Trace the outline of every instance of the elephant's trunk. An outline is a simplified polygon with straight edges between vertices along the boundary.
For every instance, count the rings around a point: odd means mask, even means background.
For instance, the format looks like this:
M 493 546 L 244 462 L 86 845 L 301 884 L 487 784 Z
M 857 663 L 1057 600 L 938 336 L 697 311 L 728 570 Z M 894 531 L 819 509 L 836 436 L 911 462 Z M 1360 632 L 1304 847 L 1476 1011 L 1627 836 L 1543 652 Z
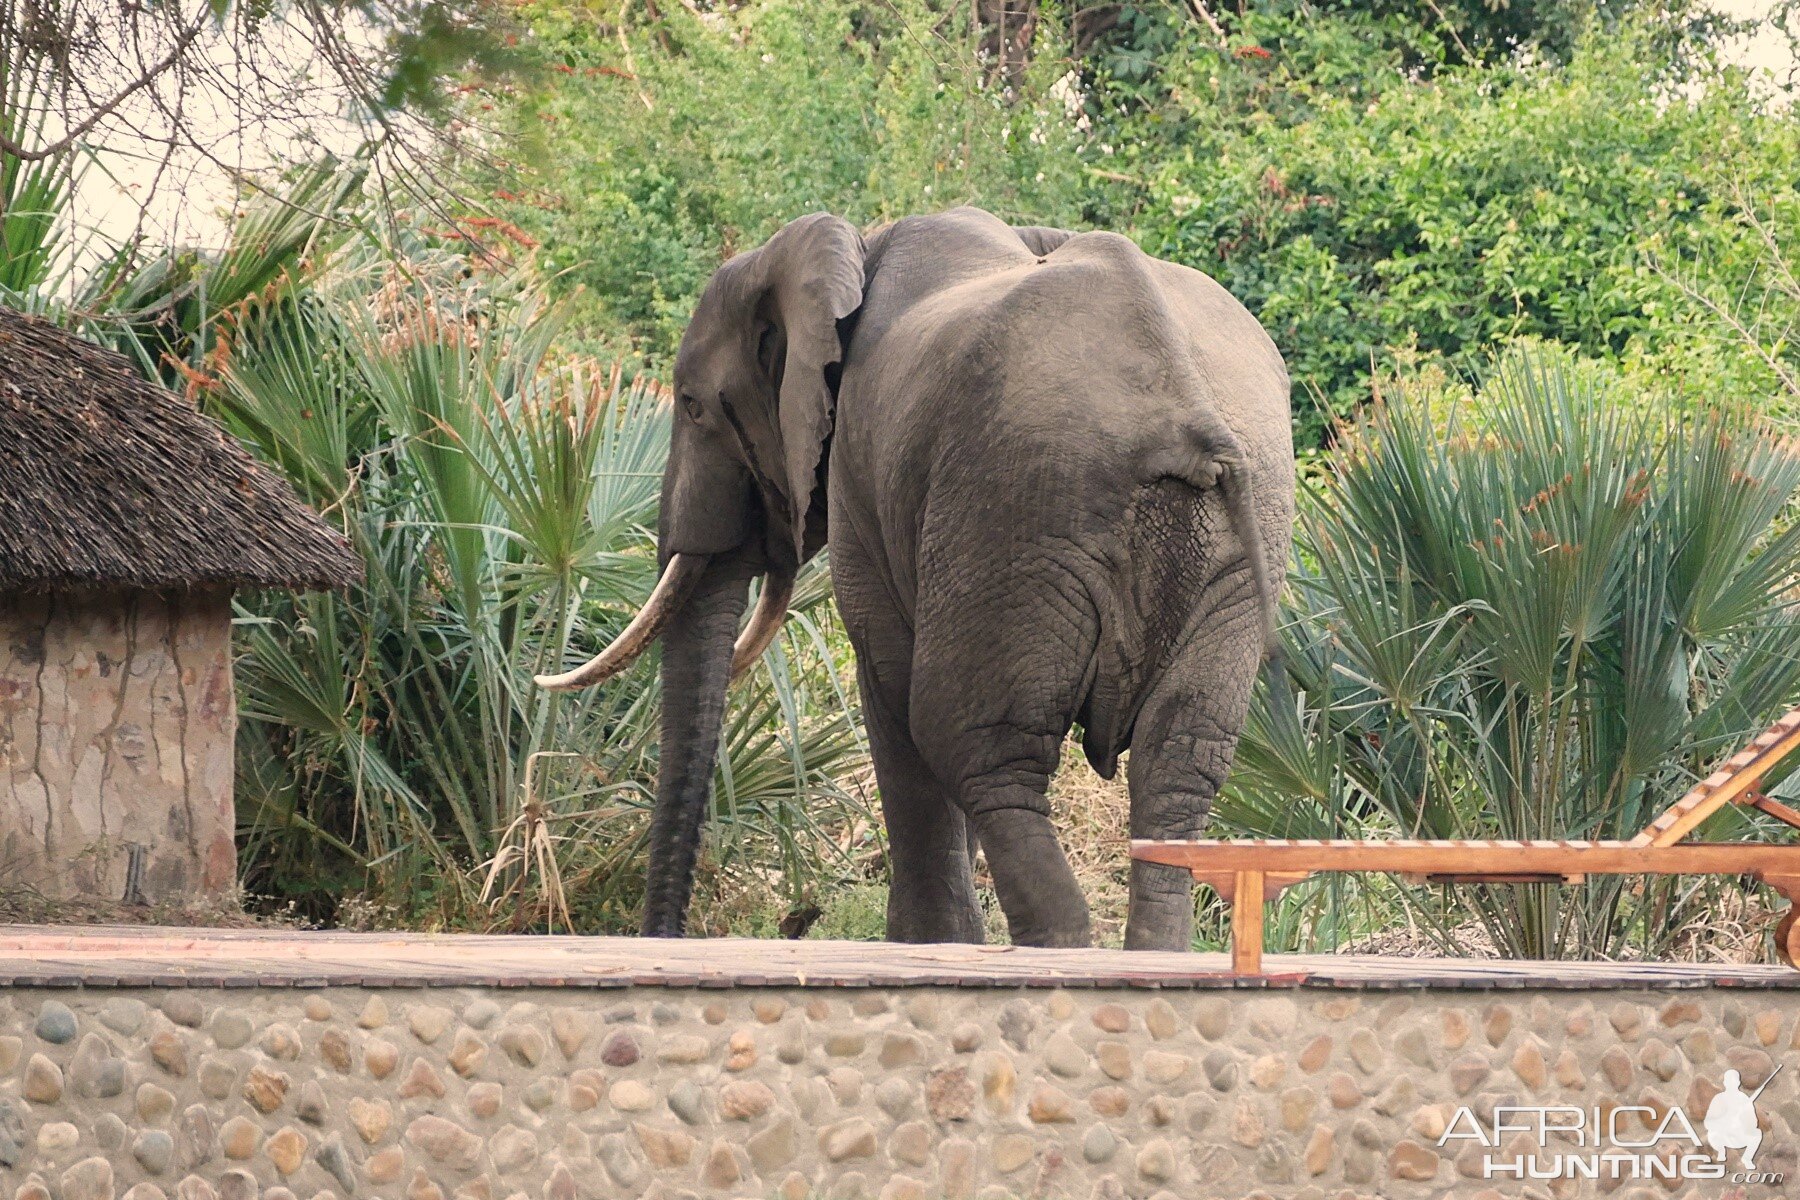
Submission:
M 678 937 L 683 933 L 699 842 L 709 796 L 734 655 L 734 636 L 746 602 L 749 571 L 737 558 L 716 559 L 700 580 L 679 617 L 665 632 L 662 661 L 663 725 L 655 806 L 651 828 L 643 930 L 645 936 Z
M 584 665 L 564 674 L 535 676 L 535 683 L 549 690 L 575 690 L 598 684 L 630 666 L 657 638 L 671 619 L 682 607 L 707 566 L 709 556 L 677 553 L 671 557 L 645 606 L 610 645 Z

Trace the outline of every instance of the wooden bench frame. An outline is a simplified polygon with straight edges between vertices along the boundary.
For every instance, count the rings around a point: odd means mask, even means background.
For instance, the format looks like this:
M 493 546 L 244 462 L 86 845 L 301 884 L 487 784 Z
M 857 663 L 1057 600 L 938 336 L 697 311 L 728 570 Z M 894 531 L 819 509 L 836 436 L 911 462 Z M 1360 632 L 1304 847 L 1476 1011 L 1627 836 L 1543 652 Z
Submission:
M 1131 841 L 1132 858 L 1185 868 L 1231 903 L 1232 967 L 1235 974 L 1261 974 L 1265 904 L 1286 888 L 1322 872 L 1392 872 L 1416 882 L 1578 883 L 1593 874 L 1746 874 L 1778 891 L 1791 905 L 1774 932 L 1778 955 L 1790 966 L 1800 965 L 1800 926 L 1795 905 L 1800 902 L 1800 846 L 1747 843 L 1677 843 L 1728 802 L 1755 808 L 1799 828 L 1800 812 L 1760 793 L 1762 776 L 1800 745 L 1800 707 L 1782 717 L 1629 841 L 1267 840 Z

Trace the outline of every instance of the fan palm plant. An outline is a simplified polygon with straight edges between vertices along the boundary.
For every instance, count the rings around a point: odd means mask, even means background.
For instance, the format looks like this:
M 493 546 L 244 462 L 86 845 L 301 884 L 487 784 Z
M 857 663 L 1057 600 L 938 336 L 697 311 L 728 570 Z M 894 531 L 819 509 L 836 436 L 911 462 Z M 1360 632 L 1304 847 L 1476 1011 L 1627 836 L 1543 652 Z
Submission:
M 1794 588 L 1800 567 L 1800 529 L 1784 516 L 1800 482 L 1800 450 L 1733 411 L 1681 416 L 1633 401 L 1607 375 L 1546 350 L 1518 349 L 1475 392 L 1460 396 L 1422 387 L 1404 390 L 1353 432 L 1302 513 L 1284 642 L 1288 671 L 1257 700 L 1218 819 L 1236 830 L 1277 837 L 1627 838 L 1786 705 L 1800 699 L 1800 656 Z M 1445 947 L 1473 926 L 1500 952 L 1529 958 L 1659 953 L 1698 915 L 1709 884 L 1612 879 L 1566 890 L 1544 885 L 1469 886 L 1439 895 L 1390 890 Z M 1714 817 L 1713 836 L 1741 836 L 1752 819 L 1739 809 Z
M 364 870 L 384 897 L 462 921 L 479 897 L 506 904 L 516 925 L 540 926 L 582 912 L 601 922 L 635 904 L 633 863 L 655 767 L 656 677 L 643 668 L 575 701 L 535 687 L 531 676 L 556 669 L 570 644 L 606 643 L 645 599 L 655 575 L 653 526 L 667 432 L 668 406 L 656 384 L 553 352 L 557 321 L 507 281 L 463 282 L 458 258 L 412 246 L 404 276 L 383 257 L 352 251 L 306 289 L 250 311 L 236 324 L 211 402 L 229 426 L 340 523 L 362 553 L 368 575 L 351 595 L 268 600 L 245 612 L 248 651 L 241 668 L 247 760 L 239 793 L 265 889 L 288 885 L 327 864 Z M 791 902 L 799 903 L 830 868 L 809 829 L 849 800 L 832 782 L 859 754 L 855 722 L 814 619 L 825 591 L 815 583 L 785 639 L 737 700 L 718 792 L 721 861 L 780 862 Z

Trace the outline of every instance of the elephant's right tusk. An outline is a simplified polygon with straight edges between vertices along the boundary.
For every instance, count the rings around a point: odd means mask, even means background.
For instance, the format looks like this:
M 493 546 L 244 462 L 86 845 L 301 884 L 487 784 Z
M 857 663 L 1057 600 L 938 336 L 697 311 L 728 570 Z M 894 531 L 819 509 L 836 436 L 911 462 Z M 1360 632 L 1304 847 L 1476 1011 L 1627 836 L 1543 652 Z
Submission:
M 707 555 L 677 553 L 672 556 L 644 607 L 610 645 L 587 663 L 564 674 L 535 676 L 535 683 L 549 690 L 575 690 L 600 683 L 628 667 L 655 641 L 673 615 L 680 609 L 708 562 Z
M 770 574 L 765 580 L 757 606 L 750 621 L 735 642 L 731 676 L 733 682 L 757 662 L 778 635 L 786 616 L 793 590 L 794 578 L 790 573 Z

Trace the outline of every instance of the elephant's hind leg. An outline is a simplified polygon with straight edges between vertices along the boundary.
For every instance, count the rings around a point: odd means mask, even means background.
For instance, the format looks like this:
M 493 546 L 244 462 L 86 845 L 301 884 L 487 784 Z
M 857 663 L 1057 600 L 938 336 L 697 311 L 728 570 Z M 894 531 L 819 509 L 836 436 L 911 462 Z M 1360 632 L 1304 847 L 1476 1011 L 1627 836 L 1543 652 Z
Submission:
M 1052 824 L 1046 791 L 1075 711 L 1094 643 L 1094 621 L 1085 609 L 1085 591 L 1061 568 L 1041 557 L 1031 564 L 1014 564 L 1013 574 L 972 591 L 948 586 L 922 604 L 911 701 L 913 737 L 939 775 L 950 782 L 979 839 L 1014 944 L 1081 947 L 1092 943 L 1088 907 Z M 1051 592 L 1067 599 L 1053 608 L 1037 601 Z
M 1190 636 L 1146 697 L 1134 729 L 1128 772 L 1130 795 L 1130 833 L 1134 839 L 1181 840 L 1201 837 L 1215 796 L 1224 784 L 1243 725 L 1262 650 L 1261 613 L 1247 570 L 1216 581 L 1206 591 Z M 1193 879 L 1186 869 L 1136 861 L 1131 864 L 1129 907 L 1125 943 L 1127 949 L 1186 950 L 1190 945 L 1193 923 Z
M 1042 792 L 1009 788 L 980 794 L 975 803 L 991 805 L 977 808 L 971 818 L 986 854 L 988 866 L 1014 945 L 1086 948 L 1093 942 L 1087 904 L 1050 821 Z

